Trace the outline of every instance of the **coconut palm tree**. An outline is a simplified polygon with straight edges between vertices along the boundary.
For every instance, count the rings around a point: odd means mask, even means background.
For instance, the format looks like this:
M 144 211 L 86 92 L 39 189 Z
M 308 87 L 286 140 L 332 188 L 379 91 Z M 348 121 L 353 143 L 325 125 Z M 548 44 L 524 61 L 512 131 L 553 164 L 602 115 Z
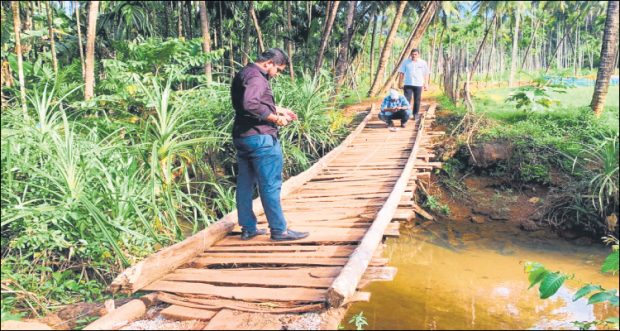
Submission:
M 199 1 L 201 26 L 203 41 L 202 39 L 203 51 L 208 54 L 211 50 L 211 46 L 209 20 L 207 9 L 205 1 Z M 212 78 L 212 68 L 210 60 L 205 63 L 204 67 L 205 71 L 205 75 L 207 76 L 207 81 L 210 85 Z
M 94 68 L 95 62 L 94 55 L 95 45 L 96 25 L 99 5 L 99 1 L 90 1 L 89 11 L 87 33 L 86 58 L 85 63 L 85 84 L 84 99 L 87 100 L 91 99 L 94 95 L 94 86 L 95 82 L 94 77 Z
M 383 48 L 381 53 L 375 78 L 368 93 L 369 96 L 375 96 L 377 93 L 383 78 L 383 74 L 386 68 L 388 60 L 392 50 L 392 45 L 394 41 L 395 36 L 403 16 L 403 14 L 407 5 L 407 1 L 400 1 L 399 6 Z
M 327 24 L 325 25 L 321 39 L 320 47 L 315 64 L 315 69 L 314 71 L 315 75 L 318 75 L 322 66 L 324 53 L 333 27 L 334 20 L 335 20 L 340 1 L 333 1 L 333 4 L 331 4 L 327 19 Z
M 608 90 L 610 78 L 614 69 L 618 48 L 617 49 L 618 35 L 618 13 L 619 15 L 618 1 L 612 1 L 614 0 L 608 2 L 607 14 L 601 51 L 599 68 L 597 75 L 593 97 L 590 105 L 596 116 L 600 116 L 603 110 Z
M 265 51 L 265 47 L 263 42 L 263 38 L 261 30 L 256 13 L 254 9 L 254 5 L 252 0 L 249 3 L 249 13 L 257 33 L 257 37 L 259 42 L 259 50 L 261 54 Z
M 21 25 L 19 3 L 18 1 L 12 1 L 11 4 L 12 5 L 13 21 L 15 37 L 15 50 L 17 58 L 18 68 L 18 76 L 20 87 L 20 95 L 23 113 L 24 117 L 27 117 L 26 97 L 25 88 L 25 84 L 23 66 L 22 50 L 21 45 L 20 35 L 21 29 Z
M 344 81 L 345 76 L 347 67 L 347 62 L 348 52 L 353 33 L 354 20 L 353 20 L 355 12 L 357 1 L 349 1 L 349 6 L 348 6 L 344 32 L 343 35 L 343 39 L 341 43 L 339 54 L 337 60 L 335 76 L 336 86 L 336 95 Z

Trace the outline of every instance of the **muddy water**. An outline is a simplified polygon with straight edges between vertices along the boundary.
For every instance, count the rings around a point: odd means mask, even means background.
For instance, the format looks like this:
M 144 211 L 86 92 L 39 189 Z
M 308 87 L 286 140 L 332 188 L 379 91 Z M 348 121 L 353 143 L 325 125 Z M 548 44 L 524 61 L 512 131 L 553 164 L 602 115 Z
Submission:
M 587 321 L 609 317 L 616 312 L 611 308 L 588 305 L 584 299 L 572 303 L 572 296 L 584 280 L 608 288 L 618 288 L 618 276 L 600 274 L 600 266 L 610 250 L 602 246 L 582 246 L 559 239 L 539 231 L 533 234 L 521 231 L 511 223 L 498 221 L 489 221 L 482 223 L 440 221 L 422 224 L 409 229 L 401 229 L 401 236 L 396 239 L 390 239 L 385 252 L 391 264 L 399 269 L 393 282 L 375 282 L 364 289 L 372 293 L 370 302 L 353 304 L 341 324 L 348 329 L 355 329 L 348 322 L 352 315 L 363 311 L 369 324 L 366 329 L 575 329 L 569 321 Z M 527 275 L 523 271 L 524 261 L 538 261 L 548 268 L 575 275 L 574 280 L 568 281 L 556 295 L 546 300 L 539 299 L 537 288 L 528 289 Z

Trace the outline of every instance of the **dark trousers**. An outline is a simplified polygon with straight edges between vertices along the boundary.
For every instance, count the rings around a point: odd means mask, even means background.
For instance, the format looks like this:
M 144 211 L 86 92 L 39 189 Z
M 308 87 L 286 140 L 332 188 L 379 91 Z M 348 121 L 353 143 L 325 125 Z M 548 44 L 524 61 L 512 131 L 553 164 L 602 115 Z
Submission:
M 415 86 L 405 85 L 404 88 L 404 95 L 405 97 L 413 107 L 413 114 L 415 115 L 419 113 L 419 110 L 421 102 L 421 95 L 423 87 L 421 86 Z M 412 96 L 413 98 L 413 103 L 412 100 Z

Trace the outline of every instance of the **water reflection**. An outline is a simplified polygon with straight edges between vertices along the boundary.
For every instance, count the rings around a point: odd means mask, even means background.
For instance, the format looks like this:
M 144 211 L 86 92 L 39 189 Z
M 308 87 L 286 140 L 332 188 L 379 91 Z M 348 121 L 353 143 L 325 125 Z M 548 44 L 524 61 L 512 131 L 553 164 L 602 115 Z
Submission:
M 608 288 L 618 288 L 618 277 L 599 273 L 599 267 L 609 252 L 605 247 L 581 247 L 561 241 L 554 241 L 544 237 L 536 238 L 504 223 L 473 225 L 469 223 L 460 224 L 455 222 L 447 224 L 435 223 L 401 232 L 401 238 L 388 241 L 386 252 L 391 264 L 399 269 L 394 282 L 380 282 L 371 284 L 366 290 L 372 292 L 371 302 L 354 304 L 349 310 L 343 325 L 355 314 L 363 311 L 368 320 L 368 329 L 559 329 L 575 329 L 569 321 L 590 321 L 596 318 L 603 319 L 613 313 L 612 309 L 592 307 L 584 298 L 574 303 L 571 299 L 584 280 Z M 528 289 L 527 275 L 523 271 L 524 261 L 538 261 L 551 270 L 558 270 L 575 275 L 575 280 L 569 281 L 552 299 L 539 300 L 537 288 Z

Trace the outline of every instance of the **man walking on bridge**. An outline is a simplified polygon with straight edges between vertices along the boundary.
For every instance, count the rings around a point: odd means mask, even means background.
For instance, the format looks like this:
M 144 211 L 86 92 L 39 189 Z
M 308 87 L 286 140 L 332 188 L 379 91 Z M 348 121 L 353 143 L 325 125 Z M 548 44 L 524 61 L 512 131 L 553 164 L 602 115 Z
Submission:
M 399 84 L 400 88 L 403 88 L 405 97 L 411 105 L 413 97 L 413 114 L 416 120 L 419 118 L 419 112 L 421 100 L 422 89 L 427 90 L 430 80 L 430 71 L 427 62 L 421 59 L 420 58 L 420 53 L 418 49 L 413 49 L 411 53 L 411 58 L 406 59 L 402 64 L 399 70 Z
M 235 115 L 233 130 L 233 142 L 237 152 L 238 169 L 236 199 L 239 223 L 242 228 L 241 240 L 248 240 L 258 235 L 266 234 L 266 229 L 257 229 L 257 220 L 252 208 L 253 189 L 257 181 L 264 212 L 268 221 L 272 240 L 277 241 L 297 240 L 307 237 L 309 233 L 289 230 L 281 207 L 280 196 L 282 181 L 283 156 L 278 137 L 278 129 L 297 119 L 297 115 L 293 111 L 276 106 L 271 88 L 268 80 L 276 76 L 286 68 L 289 60 L 288 55 L 280 48 L 272 48 L 261 54 L 255 63 L 248 64 L 237 73 L 232 82 L 231 89 L 231 97 Z

